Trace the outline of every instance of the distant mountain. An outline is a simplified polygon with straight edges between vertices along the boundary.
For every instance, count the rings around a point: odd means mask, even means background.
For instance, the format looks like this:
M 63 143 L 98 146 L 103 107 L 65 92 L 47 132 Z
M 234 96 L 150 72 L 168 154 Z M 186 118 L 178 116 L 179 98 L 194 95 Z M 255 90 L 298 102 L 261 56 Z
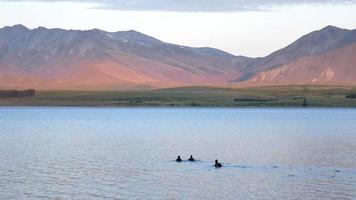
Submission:
M 257 58 L 243 66 L 241 70 L 244 75 L 239 78 L 235 80 L 236 82 L 248 80 L 256 74 L 260 72 L 278 67 L 282 65 L 287 64 L 297 59 L 308 56 L 316 55 L 356 42 L 356 30 L 351 30 L 343 29 L 336 27 L 332 26 L 328 26 L 318 31 L 315 31 L 304 36 L 299 39 L 286 47 L 275 52 L 265 57 L 261 58 Z
M 34 29 L 29 29 L 22 25 L 6 26 L 0 29 L 0 88 L 72 89 L 105 90 L 117 90 L 147 87 L 161 88 L 167 87 L 201 85 L 220 86 L 229 86 L 237 84 L 253 83 L 259 85 L 267 82 L 259 78 L 262 73 L 270 73 L 274 69 L 286 68 L 285 65 L 298 62 L 294 68 L 303 68 L 302 60 L 312 56 L 332 55 L 328 52 L 340 49 L 347 58 L 338 53 L 334 53 L 338 62 L 331 67 L 335 74 L 340 72 L 336 68 L 348 68 L 349 76 L 353 78 L 355 65 L 351 62 L 344 60 L 356 56 L 352 48 L 343 49 L 356 41 L 356 31 L 329 26 L 321 30 L 310 33 L 290 45 L 263 58 L 252 58 L 241 56 L 236 56 L 220 50 L 206 47 L 196 48 L 166 43 L 144 34 L 134 31 L 107 32 L 97 29 L 83 31 L 77 30 L 49 29 L 42 27 Z M 318 57 L 312 58 L 308 65 L 317 66 L 320 62 Z M 319 66 L 321 70 L 332 64 L 323 61 L 323 66 Z M 293 81 L 277 81 L 276 84 L 289 83 L 293 85 Z M 341 63 L 349 63 L 347 67 L 341 66 Z M 339 79 L 335 79 L 333 83 L 337 84 Z M 291 79 L 291 75 L 284 78 Z M 304 81 L 298 79 L 298 83 Z M 314 81 L 319 83 L 323 81 Z
M 352 44 L 317 55 L 304 57 L 287 64 L 258 74 L 248 81 L 246 82 L 252 85 L 295 85 L 297 84 L 302 85 L 306 84 L 327 85 L 356 85 L 356 42 L 352 43 Z
M 158 87 L 197 84 L 221 84 L 238 74 L 231 61 L 235 56 L 219 50 L 210 48 L 194 48 L 166 43 L 135 31 L 107 32 L 96 29 L 86 31 L 38 28 L 32 30 L 20 25 L 0 29 L 0 62 L 7 63 L 0 68 L 15 69 L 12 73 L 20 71 L 38 81 L 26 84 L 35 87 L 69 89 L 73 88 L 84 89 L 118 89 L 144 85 Z

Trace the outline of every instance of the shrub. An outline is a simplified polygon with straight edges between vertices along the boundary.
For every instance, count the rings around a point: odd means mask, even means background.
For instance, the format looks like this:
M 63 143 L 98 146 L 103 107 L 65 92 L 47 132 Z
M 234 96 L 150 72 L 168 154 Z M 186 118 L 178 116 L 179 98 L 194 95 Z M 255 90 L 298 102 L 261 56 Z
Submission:
M 347 93 L 346 98 L 356 98 L 356 94 L 348 94 Z
M 33 89 L 30 89 L 26 90 L 0 90 L 0 98 L 21 98 L 33 96 L 35 95 L 35 90 Z

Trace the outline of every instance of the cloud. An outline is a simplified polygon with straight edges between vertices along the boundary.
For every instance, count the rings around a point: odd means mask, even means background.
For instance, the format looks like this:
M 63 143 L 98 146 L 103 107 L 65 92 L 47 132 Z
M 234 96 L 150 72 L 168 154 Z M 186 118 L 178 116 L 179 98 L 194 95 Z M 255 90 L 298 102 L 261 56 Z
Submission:
M 235 0 L 45 0 L 12 0 L 10 2 L 19 1 L 31 1 L 54 2 L 66 1 L 67 2 L 87 2 L 96 3 L 97 7 L 94 8 L 106 9 L 121 10 L 144 11 L 166 11 L 189 12 L 231 12 L 251 10 L 262 10 L 271 6 L 280 6 L 300 4 L 355 4 L 356 0 L 312 0 L 314 1 L 306 0 Z M 1 1 L 9 1 L 11 0 L 0 0 Z

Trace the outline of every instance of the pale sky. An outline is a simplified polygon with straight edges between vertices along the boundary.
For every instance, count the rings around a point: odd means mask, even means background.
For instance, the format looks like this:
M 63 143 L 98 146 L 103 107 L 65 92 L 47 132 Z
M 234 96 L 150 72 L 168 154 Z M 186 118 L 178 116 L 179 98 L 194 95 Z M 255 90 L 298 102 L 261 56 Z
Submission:
M 43 26 L 48 28 L 85 29 L 99 28 L 108 31 L 135 30 L 149 35 L 166 42 L 197 47 L 207 46 L 217 48 L 236 55 L 242 55 L 254 57 L 266 55 L 287 45 L 307 33 L 331 25 L 351 29 L 356 29 L 356 1 L 328 0 L 311 1 L 301 0 L 297 1 L 285 0 L 272 0 L 268 1 L 260 0 L 125 0 L 72 0 L 62 1 L 58 0 L 48 1 L 34 1 L 0 0 L 0 27 L 17 24 L 22 24 L 30 28 L 35 28 L 39 26 Z

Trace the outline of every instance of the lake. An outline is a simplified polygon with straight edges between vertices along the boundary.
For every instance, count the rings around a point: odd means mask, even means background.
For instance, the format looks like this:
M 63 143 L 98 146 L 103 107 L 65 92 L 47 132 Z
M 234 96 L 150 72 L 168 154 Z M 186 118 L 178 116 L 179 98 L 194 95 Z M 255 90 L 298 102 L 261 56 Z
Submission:
M 0 112 L 0 199 L 186 199 L 225 199 L 229 200 L 242 199 L 356 199 L 356 109 L 293 109 L 276 108 L 272 109 L 176 108 L 88 108 L 66 107 L 1 107 Z M 196 158 L 196 162 L 174 162 L 177 156 L 187 159 L 191 154 Z M 214 169 L 213 162 L 217 158 L 225 166 L 220 169 Z

